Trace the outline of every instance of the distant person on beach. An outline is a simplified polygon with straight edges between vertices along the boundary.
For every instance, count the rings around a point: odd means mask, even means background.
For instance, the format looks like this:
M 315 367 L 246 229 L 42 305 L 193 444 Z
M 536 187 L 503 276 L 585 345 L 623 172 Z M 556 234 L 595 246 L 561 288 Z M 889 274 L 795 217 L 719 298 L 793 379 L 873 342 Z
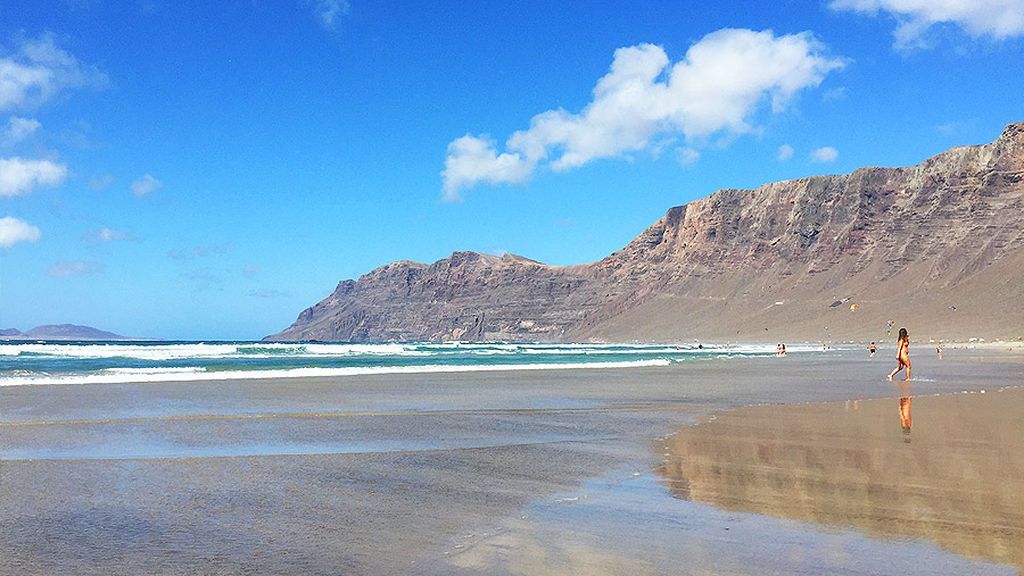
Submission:
M 781 346 L 781 356 L 785 357 L 786 355 L 786 346 L 783 342 L 780 346 Z
M 867 348 L 869 352 L 869 357 L 874 357 L 874 356 L 877 351 L 877 347 L 875 342 L 871 342 Z
M 936 346 L 936 352 L 939 360 L 943 359 L 942 358 L 943 351 L 942 347 L 942 343 L 943 342 L 939 341 Z
M 782 354 L 782 345 L 781 343 L 777 343 L 776 352 L 776 356 L 781 358 Z
M 910 380 L 911 376 L 911 365 L 909 359 L 909 336 L 906 327 L 900 327 L 898 335 L 897 346 L 898 348 L 896 357 L 898 361 L 898 365 L 893 371 L 889 373 L 888 378 L 890 381 L 901 370 L 905 368 L 906 370 L 905 380 Z

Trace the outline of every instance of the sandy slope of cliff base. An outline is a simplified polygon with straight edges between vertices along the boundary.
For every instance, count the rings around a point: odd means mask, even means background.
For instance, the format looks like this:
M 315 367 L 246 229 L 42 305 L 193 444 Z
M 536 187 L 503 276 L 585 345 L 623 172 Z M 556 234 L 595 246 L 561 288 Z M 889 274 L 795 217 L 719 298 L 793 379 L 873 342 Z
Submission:
M 947 285 L 926 283 L 926 262 L 912 267 L 883 283 L 876 281 L 870 268 L 837 286 L 830 286 L 827 276 L 795 285 L 742 276 L 724 277 L 710 286 L 701 286 L 689 294 L 667 293 L 592 328 L 580 336 L 613 341 L 699 339 L 749 342 L 766 341 L 858 341 L 891 339 L 895 333 L 887 334 L 888 320 L 894 320 L 894 329 L 904 325 L 917 340 L 967 341 L 973 338 L 1014 340 L 1024 336 L 1024 251 L 1019 250 L 997 261 L 961 284 Z

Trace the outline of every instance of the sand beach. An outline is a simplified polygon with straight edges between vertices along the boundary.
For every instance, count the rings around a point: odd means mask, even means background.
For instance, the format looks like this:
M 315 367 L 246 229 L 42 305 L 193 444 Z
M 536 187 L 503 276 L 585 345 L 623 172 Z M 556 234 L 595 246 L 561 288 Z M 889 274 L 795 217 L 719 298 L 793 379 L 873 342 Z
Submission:
M 901 430 L 898 405 L 901 388 L 884 380 L 890 361 L 857 350 L 709 360 L 649 368 L 372 376 L 337 378 L 0 387 L 0 574 L 340 574 L 790 573 L 1015 574 L 1021 569 L 1021 465 L 1022 363 L 1015 353 L 950 349 L 941 361 L 922 353 L 916 356 L 911 442 Z

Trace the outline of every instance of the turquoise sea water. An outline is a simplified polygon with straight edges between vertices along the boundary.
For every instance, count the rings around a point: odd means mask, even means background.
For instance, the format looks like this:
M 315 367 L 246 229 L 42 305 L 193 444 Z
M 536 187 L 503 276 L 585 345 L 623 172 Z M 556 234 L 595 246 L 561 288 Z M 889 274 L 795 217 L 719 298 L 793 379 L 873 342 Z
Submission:
M 529 370 L 658 366 L 685 361 L 731 356 L 774 355 L 774 346 L 758 345 L 707 346 L 696 344 L 567 344 L 533 343 L 392 343 L 370 344 L 342 343 L 273 343 L 246 341 L 226 342 L 81 342 L 10 341 L 0 343 L 0 386 L 72 383 L 109 383 L 184 380 L 212 380 L 372 374 L 507 370 Z

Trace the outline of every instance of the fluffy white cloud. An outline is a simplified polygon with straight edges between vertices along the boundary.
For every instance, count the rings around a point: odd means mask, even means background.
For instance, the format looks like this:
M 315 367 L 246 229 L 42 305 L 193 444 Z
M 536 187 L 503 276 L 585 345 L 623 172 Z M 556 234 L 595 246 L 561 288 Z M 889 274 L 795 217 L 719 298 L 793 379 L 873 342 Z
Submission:
M 13 116 L 9 118 L 7 127 L 0 130 L 0 146 L 9 147 L 14 145 L 31 135 L 41 127 L 41 123 L 34 119 Z
M 790 159 L 794 155 L 795 151 L 793 147 L 788 144 L 782 144 L 778 149 L 776 157 L 778 161 L 785 161 Z
M 102 264 L 95 262 L 77 260 L 79 261 L 63 261 L 55 263 L 48 271 L 48 275 L 55 277 L 71 277 L 101 272 L 103 268 Z
M 19 243 L 26 242 L 34 242 L 39 240 L 41 236 L 40 230 L 36 227 L 24 221 L 11 217 L 0 218 L 0 248 L 7 248 Z
M 58 186 L 62 184 L 67 174 L 66 166 L 46 160 L 33 160 L 14 157 L 10 158 L 0 158 L 0 197 L 12 197 L 28 193 L 37 186 Z
M 895 32 L 896 45 L 901 48 L 921 43 L 921 35 L 934 24 L 946 23 L 956 25 L 974 37 L 989 36 L 995 39 L 1002 39 L 1014 36 L 1024 35 L 1024 0 L 832 0 L 830 7 L 836 10 L 851 10 L 868 14 L 887 12 L 896 18 L 898 26 Z
M 443 200 L 448 201 L 456 201 L 460 199 L 460 192 L 480 182 L 493 184 L 504 183 L 520 183 L 528 179 L 535 166 L 535 162 L 524 158 L 516 153 L 497 153 L 494 142 L 486 137 L 477 137 L 466 135 L 451 142 L 448 146 L 448 151 L 443 172 Z
M 148 194 L 162 187 L 163 183 L 158 179 L 147 173 L 142 176 L 131 183 L 131 191 L 135 196 L 140 197 Z
M 562 109 L 546 111 L 533 117 L 529 128 L 513 133 L 502 152 L 489 138 L 466 135 L 449 144 L 443 177 L 444 199 L 457 200 L 461 191 L 480 183 L 516 183 L 525 181 L 540 164 L 558 172 L 578 167 L 594 159 L 614 157 L 627 152 L 650 149 L 655 138 L 680 134 L 689 139 L 703 139 L 721 131 L 740 133 L 751 130 L 748 121 L 762 101 L 769 101 L 773 112 L 780 112 L 799 91 L 819 85 L 829 72 L 843 66 L 843 60 L 825 55 L 825 47 L 809 33 L 776 36 L 773 32 L 740 29 L 725 29 L 709 34 L 690 47 L 682 60 L 672 64 L 662 47 L 646 44 L 617 49 L 609 72 L 595 84 L 592 101 L 576 114 Z
M 834 162 L 838 157 L 839 153 L 837 149 L 829 146 L 814 149 L 811 153 L 811 159 L 816 162 L 821 162 L 825 163 L 830 162 Z
M 83 65 L 74 57 L 57 46 L 52 35 L 47 34 L 37 39 L 26 39 L 19 42 L 15 50 L 0 56 L 0 110 L 9 110 L 23 108 L 35 108 L 68 88 L 103 86 L 107 80 L 105 75 L 93 67 Z

